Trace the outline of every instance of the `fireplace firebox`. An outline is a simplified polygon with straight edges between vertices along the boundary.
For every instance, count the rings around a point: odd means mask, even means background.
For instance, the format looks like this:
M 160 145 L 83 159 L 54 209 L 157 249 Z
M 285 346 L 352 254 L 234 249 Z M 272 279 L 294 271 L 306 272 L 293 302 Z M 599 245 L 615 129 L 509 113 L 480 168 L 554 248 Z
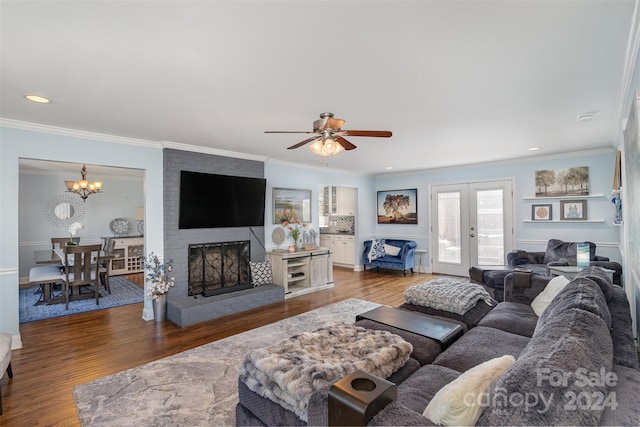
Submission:
M 249 263 L 250 259 L 250 241 L 235 241 L 233 242 L 221 242 L 189 245 L 188 292 L 188 296 L 202 295 L 206 297 L 251 288 Z

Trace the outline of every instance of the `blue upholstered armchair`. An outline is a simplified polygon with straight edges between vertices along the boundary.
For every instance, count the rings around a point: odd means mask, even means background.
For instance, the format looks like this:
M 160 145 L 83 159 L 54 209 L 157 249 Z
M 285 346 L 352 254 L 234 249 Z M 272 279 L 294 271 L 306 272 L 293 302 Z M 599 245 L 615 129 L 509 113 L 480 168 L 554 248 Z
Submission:
M 372 255 L 370 260 L 370 254 L 372 246 L 372 240 L 368 240 L 364 242 L 364 247 L 362 259 L 365 272 L 368 266 L 374 266 L 378 269 L 380 268 L 397 269 L 402 270 L 405 276 L 408 269 L 413 273 L 414 259 L 415 249 L 417 245 L 415 241 L 410 240 L 392 239 L 380 239 L 377 246 L 379 250 L 373 251 L 377 254 Z

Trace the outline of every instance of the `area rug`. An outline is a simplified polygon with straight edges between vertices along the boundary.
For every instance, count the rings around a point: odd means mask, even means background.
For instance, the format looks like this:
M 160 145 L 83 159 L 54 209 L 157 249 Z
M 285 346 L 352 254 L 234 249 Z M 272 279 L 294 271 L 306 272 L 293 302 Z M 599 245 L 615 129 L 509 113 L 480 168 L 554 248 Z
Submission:
M 379 306 L 381 304 L 355 299 L 349 299 L 211 343 L 116 374 L 73 387 L 73 394 L 80 422 L 84 426 L 110 426 L 119 425 L 156 426 L 235 426 L 235 407 L 238 401 L 238 374 L 241 361 L 249 350 L 267 346 L 301 332 L 313 330 L 335 321 L 355 322 L 355 316 Z
M 142 302 L 144 299 L 144 290 L 139 286 L 123 277 L 114 276 L 110 278 L 111 295 L 101 287 L 100 294 L 99 305 L 96 305 L 94 298 L 69 302 L 69 310 L 65 310 L 65 303 L 47 304 L 36 304 L 41 296 L 39 287 L 20 289 L 19 294 L 19 323 L 23 323 L 84 312 L 110 308 L 123 305 Z

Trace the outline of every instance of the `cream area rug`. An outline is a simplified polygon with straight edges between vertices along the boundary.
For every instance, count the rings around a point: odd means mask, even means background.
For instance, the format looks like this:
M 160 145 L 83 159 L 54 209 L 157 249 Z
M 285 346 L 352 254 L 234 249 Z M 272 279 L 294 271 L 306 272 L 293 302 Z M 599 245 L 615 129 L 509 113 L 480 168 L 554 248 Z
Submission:
M 310 331 L 336 321 L 354 322 L 356 315 L 380 306 L 376 303 L 355 299 L 349 299 L 214 342 L 113 375 L 73 387 L 73 394 L 80 422 L 84 426 L 179 426 L 235 426 L 235 407 L 238 401 L 237 388 L 239 367 L 246 353 L 251 349 L 264 347 L 304 331 Z

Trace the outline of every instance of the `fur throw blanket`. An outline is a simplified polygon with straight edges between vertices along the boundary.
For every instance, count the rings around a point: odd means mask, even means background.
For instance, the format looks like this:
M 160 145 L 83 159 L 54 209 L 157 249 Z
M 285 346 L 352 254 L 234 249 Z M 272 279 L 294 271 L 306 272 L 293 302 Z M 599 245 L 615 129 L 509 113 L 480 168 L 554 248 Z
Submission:
M 413 349 L 411 344 L 403 340 L 400 336 L 382 330 L 372 330 L 341 322 L 337 322 L 311 332 L 306 332 L 284 340 L 269 347 L 250 351 L 246 356 L 240 368 L 239 379 L 251 390 L 261 396 L 269 399 L 292 411 L 304 421 L 308 420 L 307 412 L 309 399 L 314 391 L 359 369 L 363 370 L 385 379 L 404 365 Z
M 440 277 L 425 283 L 412 286 L 404 291 L 404 299 L 406 303 L 456 313 L 462 315 L 475 306 L 480 300 L 484 300 L 488 305 L 493 305 L 491 297 L 487 291 L 480 285 L 467 282 L 461 282 L 456 279 L 448 277 Z

